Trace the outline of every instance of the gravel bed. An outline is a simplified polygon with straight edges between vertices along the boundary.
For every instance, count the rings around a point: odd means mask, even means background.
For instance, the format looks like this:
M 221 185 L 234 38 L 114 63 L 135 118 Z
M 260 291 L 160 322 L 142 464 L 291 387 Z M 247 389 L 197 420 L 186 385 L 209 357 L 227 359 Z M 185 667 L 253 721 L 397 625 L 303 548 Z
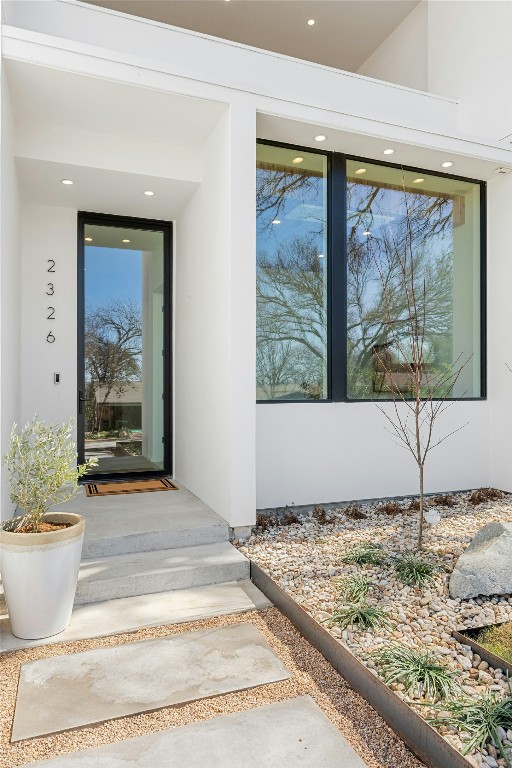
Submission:
M 477 598 L 464 601 L 450 599 L 448 592 L 449 576 L 459 556 L 482 526 L 493 521 L 512 521 L 512 496 L 504 495 L 503 499 L 474 506 L 469 503 L 469 492 L 453 496 L 456 503 L 453 507 L 435 507 L 441 514 L 441 522 L 434 526 L 424 524 L 424 558 L 442 562 L 443 568 L 432 585 L 421 589 L 405 586 L 397 580 L 392 566 L 360 566 L 341 563 L 342 553 L 356 545 L 370 543 L 379 545 L 390 555 L 413 550 L 416 544 L 419 512 L 408 510 L 411 499 L 402 500 L 400 514 L 390 515 L 383 512 L 378 503 L 358 505 L 365 517 L 354 520 L 341 509 L 326 512 L 330 521 L 321 523 L 312 515 L 295 524 L 255 529 L 248 542 L 237 542 L 239 549 L 272 576 L 277 583 L 319 622 L 324 622 L 333 615 L 337 600 L 337 579 L 355 573 L 366 573 L 375 584 L 368 602 L 389 610 L 393 628 L 370 631 L 353 627 L 343 630 L 334 625 L 323 624 L 377 675 L 370 653 L 385 645 L 394 642 L 430 649 L 459 674 L 463 693 L 475 698 L 484 691 L 509 692 L 505 672 L 490 667 L 466 645 L 459 644 L 452 636 L 452 630 L 494 624 L 512 619 L 512 596 Z M 468 757 L 474 765 L 495 768 L 506 764 L 491 747 Z M 457 749 L 463 749 L 464 734 L 441 727 L 440 732 Z M 398 696 L 412 704 L 419 696 L 405 691 L 403 684 L 392 684 L 392 688 Z M 503 737 L 512 744 L 512 731 Z M 422 706 L 420 714 L 429 714 Z
M 322 656 L 303 638 L 276 608 L 263 611 L 222 617 L 184 624 L 150 628 L 112 637 L 44 646 L 0 655 L 0 768 L 11 768 L 39 760 L 170 728 L 307 694 L 311 695 L 370 768 L 421 768 L 422 764 L 407 748 L 363 698 L 357 695 Z M 244 691 L 236 692 L 175 707 L 168 707 L 149 713 L 126 717 L 85 728 L 11 744 L 9 740 L 21 663 L 39 659 L 168 635 L 174 635 L 201 629 L 218 627 L 245 621 L 253 622 L 293 674 L 292 679 Z M 243 745 L 234 745 L 235 749 L 243 749 Z

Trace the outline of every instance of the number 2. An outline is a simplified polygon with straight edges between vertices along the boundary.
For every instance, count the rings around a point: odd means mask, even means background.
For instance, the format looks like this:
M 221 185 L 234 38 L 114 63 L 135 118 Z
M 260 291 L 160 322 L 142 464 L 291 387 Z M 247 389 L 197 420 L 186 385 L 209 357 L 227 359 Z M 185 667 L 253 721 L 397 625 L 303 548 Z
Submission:
M 55 318 L 55 308 L 53 307 L 47 307 L 49 314 L 47 317 L 47 320 L 54 320 Z
M 46 261 L 50 264 L 51 262 L 51 266 L 47 269 L 47 273 L 48 272 L 54 273 L 55 271 L 54 266 L 55 268 L 55 262 L 53 259 L 49 259 Z

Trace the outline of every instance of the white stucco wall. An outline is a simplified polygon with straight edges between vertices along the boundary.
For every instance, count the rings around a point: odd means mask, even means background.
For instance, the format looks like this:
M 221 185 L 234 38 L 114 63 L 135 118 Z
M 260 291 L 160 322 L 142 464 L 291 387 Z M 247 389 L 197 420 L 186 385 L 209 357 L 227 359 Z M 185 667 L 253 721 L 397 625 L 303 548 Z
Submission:
M 175 351 L 174 359 L 175 379 L 175 477 L 220 514 L 227 517 L 230 505 L 229 490 L 229 467 L 225 459 L 229 452 L 230 411 L 229 350 L 225 343 L 230 323 L 229 300 L 231 287 L 229 269 L 230 246 L 229 241 L 230 208 L 229 117 L 226 113 L 203 150 L 203 181 L 178 218 L 176 224 Z
M 262 404 L 257 407 L 257 445 L 258 509 L 291 504 L 311 504 L 419 493 L 416 466 L 412 457 L 395 443 L 386 430 L 386 419 L 372 403 L 302 403 L 298 404 Z M 438 433 L 439 437 L 469 422 L 467 426 L 433 451 L 426 467 L 425 479 L 427 492 L 463 489 L 483 486 L 489 483 L 488 444 L 488 404 L 484 402 L 457 403 L 438 419 Z
M 428 4 L 426 0 L 417 5 L 401 23 L 372 54 L 358 70 L 358 74 L 426 91 L 428 87 L 428 44 L 427 40 L 428 24 Z
M 512 263 L 510 241 L 510 216 L 512 209 L 512 173 L 498 178 L 488 185 L 488 222 L 489 226 L 488 291 L 489 300 L 488 313 L 488 389 L 490 420 L 489 449 L 491 470 L 490 481 L 492 485 L 508 491 L 512 491 L 512 374 L 507 367 L 512 368 L 512 339 L 510 331 L 512 320 L 511 288 L 512 284 Z
M 2 66 L 1 77 L 2 92 L 1 97 L 1 146 L 0 169 L 1 180 L 0 203 L 2 214 L 0 241 L 0 333 L 1 337 L 0 382 L 1 408 L 0 407 L 1 455 L 7 450 L 12 424 L 20 421 L 20 348 L 21 340 L 20 331 L 21 309 L 20 303 L 21 289 L 20 246 L 20 204 L 16 172 L 13 155 L 13 131 L 10 98 L 8 85 Z M 10 501 L 5 468 L 1 469 L 1 520 L 10 517 L 14 510 Z
M 21 417 L 24 422 L 36 414 L 45 421 L 57 423 L 76 415 L 77 387 L 77 211 L 71 208 L 60 208 L 49 206 L 24 204 L 22 214 L 22 285 L 21 308 L 22 316 L 21 379 Z M 49 306 L 55 308 L 55 320 L 47 320 Z M 49 282 L 54 284 L 54 296 L 46 296 Z M 48 273 L 49 259 L 55 261 L 55 273 Z M 47 334 L 52 331 L 56 342 L 47 343 Z M 54 384 L 54 373 L 60 373 L 61 384 Z
M 468 135 L 485 137 L 496 141 L 512 133 L 512 100 L 510 96 L 510 84 L 512 77 L 512 3 L 499 0 L 480 0 L 460 2 L 456 0 L 445 0 L 438 2 L 434 0 L 428 3 L 428 90 L 458 99 L 459 105 L 458 129 Z
M 234 526 L 250 524 L 254 519 L 255 501 L 254 445 L 251 437 L 254 433 L 254 354 L 255 338 L 254 315 L 255 293 L 254 234 L 254 191 L 255 115 L 247 123 L 247 111 L 235 107 L 223 117 L 204 148 L 202 184 L 176 221 L 175 394 L 175 477 Z

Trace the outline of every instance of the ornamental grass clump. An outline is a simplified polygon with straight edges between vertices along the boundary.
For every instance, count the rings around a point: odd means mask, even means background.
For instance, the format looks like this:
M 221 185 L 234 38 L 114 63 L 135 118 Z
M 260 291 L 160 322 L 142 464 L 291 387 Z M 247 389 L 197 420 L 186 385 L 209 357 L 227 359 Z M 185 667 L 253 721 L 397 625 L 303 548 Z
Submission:
M 372 582 L 365 574 L 356 573 L 338 580 L 337 584 L 339 592 L 339 601 L 345 600 L 351 603 L 353 602 L 360 603 L 364 601 L 372 587 Z
M 432 700 L 439 698 L 444 699 L 459 690 L 460 686 L 456 673 L 451 670 L 444 664 L 438 661 L 437 657 L 430 652 L 397 644 L 393 644 L 376 652 L 372 655 L 380 675 L 386 684 L 400 683 L 404 685 L 407 691 L 415 691 L 421 697 Z
M 73 419 L 61 425 L 49 425 L 42 422 L 35 416 L 32 421 L 27 423 L 18 433 L 18 426 L 14 424 L 11 433 L 9 450 L 2 459 L 8 471 L 10 488 L 10 499 L 23 514 L 11 523 L 9 529 L 38 532 L 41 519 L 52 507 L 68 501 L 75 496 L 78 491 L 77 480 L 85 474 L 90 467 L 98 465 L 95 457 L 89 459 L 83 464 L 76 466 L 77 455 L 75 442 L 71 439 L 74 426 Z
M 404 585 L 411 586 L 422 587 L 433 582 L 440 569 L 439 565 L 425 560 L 411 553 L 395 557 L 394 564 L 397 577 Z
M 337 608 L 335 614 L 325 622 L 329 624 L 335 624 L 343 629 L 351 625 L 357 625 L 361 628 L 373 629 L 384 628 L 391 628 L 392 624 L 390 620 L 388 611 L 376 606 L 371 606 L 365 603 L 358 603 L 353 605 L 345 606 Z
M 489 691 L 476 698 L 466 697 L 452 701 L 446 701 L 436 707 L 443 709 L 439 714 L 428 718 L 428 722 L 435 727 L 443 726 L 464 732 L 468 736 L 461 754 L 467 755 L 477 749 L 482 749 L 490 742 L 498 749 L 510 768 L 512 764 L 510 748 L 505 748 L 500 737 L 500 727 L 506 731 L 512 728 L 512 698 L 510 694 L 502 698 L 493 691 Z
M 343 553 L 340 560 L 345 564 L 367 565 L 377 565 L 381 564 L 385 561 L 386 556 L 383 550 L 375 545 L 371 544 L 361 544 Z

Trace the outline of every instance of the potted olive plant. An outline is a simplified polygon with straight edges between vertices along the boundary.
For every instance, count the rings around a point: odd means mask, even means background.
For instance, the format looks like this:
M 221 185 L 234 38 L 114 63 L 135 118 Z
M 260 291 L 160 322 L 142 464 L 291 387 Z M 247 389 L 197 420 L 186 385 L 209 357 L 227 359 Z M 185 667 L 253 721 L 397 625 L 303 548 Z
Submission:
M 20 638 L 37 639 L 51 636 L 63 631 L 70 622 L 79 569 L 84 532 L 84 519 L 79 514 L 49 511 L 55 506 L 70 500 L 78 491 L 78 480 L 98 460 L 90 459 L 84 464 L 76 466 L 76 444 L 72 441 L 73 420 L 61 425 L 47 425 L 36 417 L 19 431 L 15 423 L 12 430 L 9 450 L 3 458 L 9 476 L 10 498 L 21 513 L 0 525 L 0 537 L 1 575 L 13 634 Z

